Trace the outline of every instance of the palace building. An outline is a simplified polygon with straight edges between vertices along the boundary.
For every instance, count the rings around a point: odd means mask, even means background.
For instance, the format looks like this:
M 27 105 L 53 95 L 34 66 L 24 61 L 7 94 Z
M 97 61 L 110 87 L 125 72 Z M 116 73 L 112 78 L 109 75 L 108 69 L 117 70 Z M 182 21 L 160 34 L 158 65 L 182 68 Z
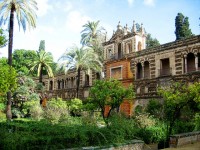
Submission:
M 129 111 L 130 116 L 136 105 L 145 105 L 151 98 L 159 98 L 157 91 L 159 87 L 168 86 L 172 83 L 178 81 L 185 82 L 189 84 L 195 82 L 200 82 L 200 35 L 194 36 L 193 37 L 164 44 L 151 48 L 146 48 L 146 35 L 142 23 L 138 29 L 134 21 L 131 28 L 129 30 L 128 26 L 122 27 L 119 22 L 117 26 L 117 30 L 113 32 L 111 39 L 103 43 L 104 51 L 104 69 L 105 78 L 113 78 L 119 80 L 126 87 L 133 85 L 137 97 L 131 102 L 124 102 L 120 108 L 124 111 Z M 63 74 L 57 75 L 53 78 L 46 78 L 44 79 L 46 91 L 53 97 L 60 97 L 64 99 L 68 99 L 75 98 L 76 94 L 76 74 L 75 70 L 71 70 L 67 75 Z M 84 99 L 88 97 L 89 93 L 89 89 L 92 85 L 94 80 L 98 79 L 102 79 L 101 73 L 91 72 L 87 73 L 82 69 L 81 74 L 80 89 L 79 98 Z

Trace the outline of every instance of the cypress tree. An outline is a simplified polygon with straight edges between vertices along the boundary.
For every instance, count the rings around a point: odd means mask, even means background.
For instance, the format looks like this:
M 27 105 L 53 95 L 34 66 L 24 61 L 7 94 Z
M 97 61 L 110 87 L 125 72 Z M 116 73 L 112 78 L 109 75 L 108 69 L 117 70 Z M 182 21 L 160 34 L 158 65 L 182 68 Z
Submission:
M 189 18 L 184 16 L 182 13 L 178 13 L 175 19 L 175 28 L 176 28 L 175 30 L 176 40 L 178 40 L 190 37 L 193 35 L 190 28 L 189 27 Z

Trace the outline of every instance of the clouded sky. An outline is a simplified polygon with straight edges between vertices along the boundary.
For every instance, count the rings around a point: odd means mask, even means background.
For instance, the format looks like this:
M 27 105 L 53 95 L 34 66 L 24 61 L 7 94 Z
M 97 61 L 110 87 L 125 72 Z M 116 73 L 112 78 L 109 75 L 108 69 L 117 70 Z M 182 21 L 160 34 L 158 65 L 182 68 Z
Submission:
M 69 48 L 75 44 L 79 45 L 81 36 L 80 32 L 83 30 L 82 26 L 88 21 L 95 21 L 100 20 L 100 24 L 108 31 L 108 36 L 110 38 L 120 20 L 122 26 L 128 25 L 131 29 L 134 20 L 139 24 L 143 23 L 143 26 L 148 33 L 151 33 L 152 37 L 157 38 L 161 44 L 167 43 L 175 40 L 175 16 L 180 12 L 189 17 L 190 27 L 193 33 L 196 35 L 200 34 L 200 19 L 199 21 L 200 13 L 200 0 L 37 0 L 38 5 L 37 20 L 37 25 L 36 29 L 30 31 L 28 30 L 25 32 L 17 26 L 17 21 L 15 24 L 13 49 L 17 49 L 38 50 L 39 46 L 40 40 L 45 40 L 46 50 L 52 53 L 55 61 L 62 55 L 67 48 Z M 0 56 L 7 56 L 7 47 L 0 49 Z

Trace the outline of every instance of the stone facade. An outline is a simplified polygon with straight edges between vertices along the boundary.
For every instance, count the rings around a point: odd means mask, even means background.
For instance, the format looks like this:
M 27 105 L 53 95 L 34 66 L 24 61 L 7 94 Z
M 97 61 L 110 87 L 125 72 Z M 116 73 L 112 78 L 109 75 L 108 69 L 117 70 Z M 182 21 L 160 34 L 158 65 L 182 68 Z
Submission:
M 76 97 L 76 86 L 77 88 L 76 82 L 77 76 L 77 72 L 76 70 L 72 70 L 65 74 L 59 74 L 52 78 L 47 77 L 49 76 L 44 76 L 43 83 L 45 85 L 45 89 L 49 96 L 50 97 L 54 97 L 54 98 L 58 97 L 62 98 L 66 100 L 68 99 L 72 99 Z M 89 93 L 89 89 L 92 85 L 94 80 L 100 79 L 102 78 L 101 73 L 92 71 L 89 72 L 85 72 L 83 69 L 81 72 L 80 82 L 79 95 L 80 99 L 84 99 L 88 97 Z
M 195 82 L 200 82 L 200 36 L 195 36 L 190 38 L 183 40 L 167 43 L 151 49 L 145 49 L 141 51 L 135 53 L 131 60 L 131 69 L 134 75 L 135 74 L 134 78 L 134 82 L 136 93 L 136 99 L 141 101 L 140 102 L 144 104 L 146 100 L 144 99 L 158 98 L 157 91 L 158 87 L 169 86 L 173 82 L 182 81 L 180 82 L 185 82 L 189 84 Z
M 105 78 L 114 78 L 120 80 L 125 87 L 127 87 L 132 84 L 134 85 L 134 90 L 136 93 L 136 99 L 130 103 L 131 110 L 134 110 L 135 105 L 145 105 L 149 99 L 155 98 L 159 98 L 157 91 L 158 87 L 169 86 L 173 82 L 180 81 L 188 83 L 199 82 L 200 80 L 200 35 L 189 38 L 168 43 L 152 48 L 146 49 L 146 38 L 145 31 L 142 25 L 141 25 L 140 29 L 136 29 L 136 25 L 134 21 L 132 27 L 129 31 L 128 26 L 122 27 L 119 22 L 116 32 L 113 32 L 111 39 L 103 43 L 104 51 L 104 67 L 103 67 Z M 53 78 L 46 77 L 44 80 L 46 89 L 50 96 L 55 97 L 61 97 L 65 99 L 70 99 L 76 97 L 76 78 L 77 74 L 75 70 L 71 70 L 67 75 L 63 74 L 57 75 Z M 88 73 L 82 70 L 81 75 L 80 89 L 79 98 L 83 99 L 89 96 L 89 89 L 92 85 L 95 79 L 102 79 L 101 73 L 92 72 Z M 124 105 L 121 106 L 128 106 L 128 104 Z M 120 107 L 124 110 L 126 108 Z

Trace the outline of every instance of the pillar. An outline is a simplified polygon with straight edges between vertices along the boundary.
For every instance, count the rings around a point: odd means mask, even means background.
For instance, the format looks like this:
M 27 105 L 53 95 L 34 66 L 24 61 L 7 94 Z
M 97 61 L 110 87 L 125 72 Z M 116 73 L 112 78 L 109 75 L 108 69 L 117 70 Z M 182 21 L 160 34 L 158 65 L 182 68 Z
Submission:
M 142 79 L 144 79 L 144 62 L 141 62 L 142 68 Z
M 197 72 L 198 70 L 198 56 L 199 55 L 195 54 L 195 68 Z
M 184 55 L 184 61 L 185 65 L 184 63 L 185 67 L 185 73 L 187 73 L 187 55 Z

